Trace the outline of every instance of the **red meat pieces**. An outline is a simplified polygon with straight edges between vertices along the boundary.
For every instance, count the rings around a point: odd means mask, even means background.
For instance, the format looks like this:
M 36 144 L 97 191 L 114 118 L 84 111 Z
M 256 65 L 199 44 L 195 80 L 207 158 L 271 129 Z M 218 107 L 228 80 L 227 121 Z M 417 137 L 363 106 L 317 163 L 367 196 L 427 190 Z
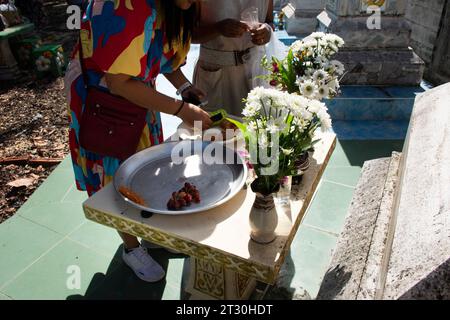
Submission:
M 173 192 L 172 195 L 167 204 L 168 210 L 179 210 L 184 207 L 189 206 L 192 202 L 197 203 L 201 202 L 200 194 L 196 187 L 190 183 L 186 182 L 183 188 L 177 192 Z

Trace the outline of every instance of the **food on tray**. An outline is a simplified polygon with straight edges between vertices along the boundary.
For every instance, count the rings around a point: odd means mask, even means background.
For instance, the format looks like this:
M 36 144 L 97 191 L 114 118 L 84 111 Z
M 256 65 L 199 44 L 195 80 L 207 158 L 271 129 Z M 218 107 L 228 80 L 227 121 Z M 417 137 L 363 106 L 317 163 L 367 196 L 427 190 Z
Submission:
M 177 192 L 173 192 L 172 195 L 167 204 L 168 210 L 179 210 L 184 207 L 188 206 L 193 202 L 198 203 L 201 201 L 199 192 L 195 186 L 187 182 L 186 182 L 183 188 Z
M 226 143 L 236 141 L 236 139 L 239 135 L 240 132 L 238 126 L 233 122 L 241 120 L 233 119 L 233 116 L 228 116 L 227 111 L 220 109 L 210 113 L 210 118 L 212 122 L 210 128 L 202 132 L 201 130 L 195 130 L 192 132 L 193 128 L 186 125 L 182 124 L 180 128 L 187 131 L 179 131 L 179 138 L 182 140 L 197 140 L 222 142 Z M 227 135 L 227 130 L 233 130 L 229 137 Z
M 204 134 L 204 140 L 213 141 L 218 141 L 229 140 L 235 137 L 238 129 L 237 126 L 226 119 L 224 119 L 211 128 L 205 131 Z M 234 130 L 234 134 L 232 137 L 228 137 L 227 134 L 227 130 Z
M 132 201 L 133 202 L 143 206 L 147 206 L 147 205 L 144 199 L 136 193 L 130 189 L 124 186 L 120 186 L 119 188 L 119 192 L 125 197 Z
M 210 118 L 213 123 L 212 124 L 213 127 L 219 125 L 223 119 L 224 120 L 227 116 L 227 112 L 223 109 L 220 109 L 210 113 Z

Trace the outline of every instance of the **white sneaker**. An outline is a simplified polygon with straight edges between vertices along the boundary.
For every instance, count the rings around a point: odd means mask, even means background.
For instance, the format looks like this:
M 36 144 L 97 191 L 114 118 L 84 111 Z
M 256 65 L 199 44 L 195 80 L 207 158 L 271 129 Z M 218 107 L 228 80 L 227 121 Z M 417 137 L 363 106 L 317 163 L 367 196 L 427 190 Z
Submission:
M 124 248 L 122 257 L 124 262 L 128 265 L 141 280 L 148 282 L 155 282 L 159 281 L 164 278 L 165 272 L 159 264 L 148 254 L 146 249 L 141 246 L 133 249 L 127 253 Z
M 179 254 L 180 252 L 170 249 L 166 248 L 152 242 L 150 242 L 144 239 L 141 240 L 141 245 L 146 248 L 149 249 L 163 249 L 171 253 L 175 254 Z

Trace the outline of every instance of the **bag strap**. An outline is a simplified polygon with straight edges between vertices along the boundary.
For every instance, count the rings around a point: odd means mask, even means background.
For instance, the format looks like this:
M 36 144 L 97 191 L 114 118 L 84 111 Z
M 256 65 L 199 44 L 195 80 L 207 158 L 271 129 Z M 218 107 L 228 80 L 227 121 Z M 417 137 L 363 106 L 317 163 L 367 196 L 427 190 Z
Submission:
M 88 78 L 86 69 L 84 63 L 83 47 L 81 39 L 81 29 L 78 41 L 79 63 L 80 62 L 82 77 L 83 75 L 83 79 L 86 89 L 88 86 Z

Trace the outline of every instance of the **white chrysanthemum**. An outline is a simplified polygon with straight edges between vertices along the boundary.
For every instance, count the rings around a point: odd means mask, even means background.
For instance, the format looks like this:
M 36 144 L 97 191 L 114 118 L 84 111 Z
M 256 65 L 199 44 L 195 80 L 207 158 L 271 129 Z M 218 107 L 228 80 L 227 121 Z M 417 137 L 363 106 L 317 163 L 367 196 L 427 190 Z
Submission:
M 330 90 L 328 86 L 324 85 L 323 85 L 319 87 L 318 86 L 317 92 L 317 96 L 321 101 L 324 98 L 328 98 L 330 93 Z
M 299 52 L 303 51 L 304 47 L 304 42 L 300 40 L 298 40 L 294 42 L 290 47 L 291 50 L 295 52 Z
M 328 61 L 329 60 L 325 57 L 323 56 L 319 56 L 315 58 L 315 63 L 321 65 L 321 66 L 327 63 Z
M 293 123 L 297 128 L 296 129 L 301 133 L 305 131 L 308 127 L 310 123 L 310 121 L 303 118 L 294 118 Z
M 314 81 L 318 82 L 321 81 L 325 80 L 328 76 L 328 74 L 323 70 L 318 70 L 314 72 L 313 77 Z
M 297 77 L 296 84 L 299 88 L 303 82 L 306 81 L 306 77 Z
M 309 103 L 310 100 L 301 96 L 295 95 L 291 95 L 293 96 L 289 103 L 290 110 L 293 116 L 297 118 L 302 118 L 307 120 L 311 120 L 313 116 L 311 112 L 308 111 L 307 107 Z
M 313 119 L 313 114 L 306 108 L 301 108 L 298 110 L 297 117 L 309 122 L 310 121 Z
M 313 32 L 312 34 L 307 37 L 307 39 L 313 39 L 318 40 L 322 39 L 325 35 L 325 33 L 321 32 Z
M 326 110 L 321 110 L 318 114 L 317 112 L 317 117 L 318 117 L 321 123 L 321 127 L 322 131 L 325 131 L 332 127 L 332 122 L 330 116 Z
M 340 87 L 339 81 L 335 78 L 331 79 L 333 80 L 327 82 L 327 86 L 328 86 L 330 90 L 332 90 L 336 92 L 339 91 Z
M 256 132 L 258 128 L 256 123 L 255 121 L 251 121 L 249 122 L 248 122 L 247 126 L 247 130 L 251 132 Z
M 278 128 L 279 131 L 283 131 L 285 130 L 287 126 L 286 122 L 286 118 L 287 114 L 285 114 L 281 116 L 274 119 L 274 123 Z
M 332 43 L 336 46 L 338 47 L 342 47 L 345 43 L 343 39 L 335 34 L 327 34 L 324 36 L 324 40 L 325 40 L 328 42 Z
M 261 108 L 261 104 L 257 101 L 250 101 L 252 102 L 247 102 L 245 107 L 242 113 L 245 117 L 254 117 L 258 113 Z
M 310 80 L 308 80 L 301 84 L 300 89 L 301 94 L 306 97 L 313 97 L 315 94 L 316 89 L 316 85 Z
M 322 110 L 326 112 L 327 110 L 327 109 L 324 103 L 321 102 L 316 100 L 311 100 L 308 104 L 308 110 L 313 113 L 316 114 L 320 113 Z
M 331 62 L 330 60 L 330 64 L 334 69 L 336 74 L 341 75 L 344 73 L 345 69 L 345 67 L 340 61 L 336 60 L 332 60 Z
M 328 57 L 330 57 L 337 53 L 339 49 L 338 48 L 338 47 L 333 44 L 329 43 L 325 49 L 325 55 Z

